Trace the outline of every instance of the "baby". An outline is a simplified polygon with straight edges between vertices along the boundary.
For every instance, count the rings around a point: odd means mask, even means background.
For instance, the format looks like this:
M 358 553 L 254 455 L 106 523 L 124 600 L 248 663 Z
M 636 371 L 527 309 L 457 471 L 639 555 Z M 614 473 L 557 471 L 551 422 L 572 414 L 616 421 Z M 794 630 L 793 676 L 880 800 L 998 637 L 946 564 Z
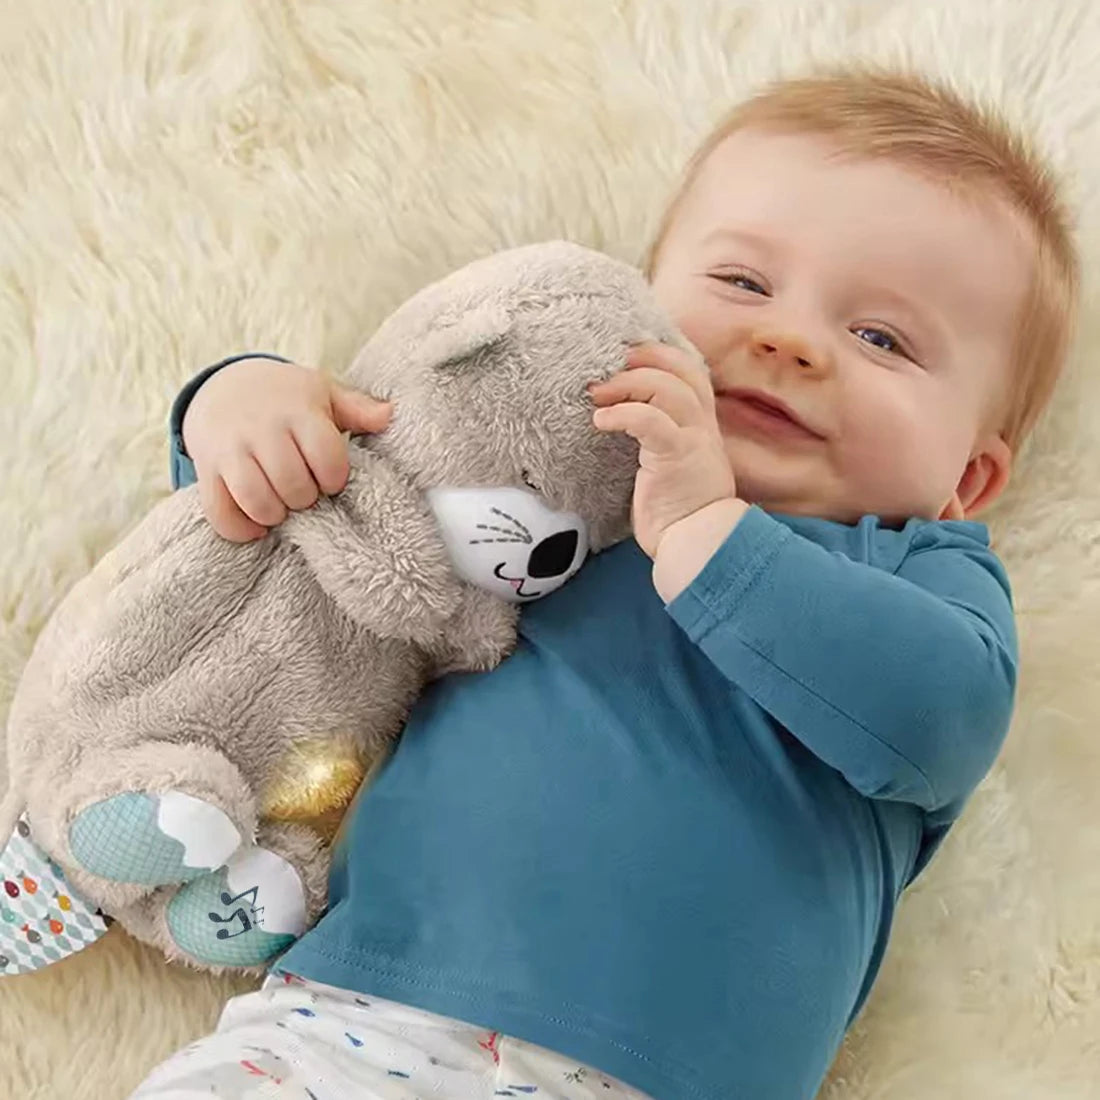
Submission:
M 734 110 L 697 152 L 651 250 L 647 269 L 659 299 L 710 365 L 709 386 L 672 347 L 632 348 L 627 370 L 592 391 L 597 427 L 639 440 L 634 541 L 599 555 L 563 591 L 525 610 L 518 652 L 493 673 L 444 679 L 423 696 L 392 759 L 350 809 L 335 856 L 328 915 L 281 959 L 260 991 L 229 1002 L 217 1031 L 157 1069 L 137 1097 L 657 1097 L 663 1100 L 796 1100 L 813 1096 L 876 977 L 900 894 L 930 858 L 997 754 L 1012 713 L 1017 653 L 1008 583 L 977 516 L 1003 492 L 1016 451 L 1050 395 L 1070 341 L 1078 280 L 1075 250 L 1052 182 L 1033 154 L 997 121 L 916 78 L 852 72 L 777 84 Z M 297 364 L 246 356 L 202 373 L 173 409 L 176 484 L 197 476 L 209 520 L 228 538 L 249 539 L 342 485 L 348 471 L 341 431 L 380 431 L 390 411 Z

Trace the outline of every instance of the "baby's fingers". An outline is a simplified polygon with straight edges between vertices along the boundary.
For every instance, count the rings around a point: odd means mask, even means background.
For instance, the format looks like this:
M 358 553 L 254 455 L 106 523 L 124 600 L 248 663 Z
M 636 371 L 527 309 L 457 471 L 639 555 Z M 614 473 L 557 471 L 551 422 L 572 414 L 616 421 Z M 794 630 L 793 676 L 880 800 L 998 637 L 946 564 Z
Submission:
M 241 543 L 256 540 L 267 534 L 267 529 L 252 520 L 238 507 L 221 477 L 199 478 L 199 494 L 202 507 L 208 521 L 217 533 L 227 540 Z
M 392 416 L 392 406 L 387 402 L 383 402 L 349 388 L 337 384 L 332 386 L 331 399 L 331 407 L 332 417 L 338 429 L 356 434 L 381 432 L 387 428 Z
M 691 426 L 701 423 L 706 412 L 695 392 L 679 378 L 659 369 L 639 367 L 621 372 L 606 382 L 599 384 L 590 391 L 595 405 L 605 406 L 627 401 L 649 404 L 667 414 L 674 422 L 683 426 Z
M 293 436 L 288 432 L 271 436 L 262 444 L 257 445 L 255 452 L 256 460 L 276 494 L 289 509 L 297 511 L 311 507 L 318 499 L 318 486 Z
M 348 444 L 338 427 L 328 418 L 318 415 L 308 415 L 293 423 L 292 433 L 299 451 L 316 484 L 325 495 L 334 495 L 345 487 L 349 474 Z
M 278 495 L 253 455 L 242 451 L 231 456 L 223 462 L 221 472 L 225 485 L 236 504 L 245 515 L 256 523 L 265 527 L 271 527 L 282 523 L 287 515 L 287 507 Z
M 677 378 L 693 391 L 704 408 L 714 406 L 713 389 L 709 371 L 697 356 L 677 347 L 659 342 L 648 342 L 630 347 L 627 352 L 627 365 L 630 370 L 647 367 L 657 369 Z
M 593 424 L 601 431 L 625 433 L 638 441 L 642 449 L 650 452 L 657 457 L 665 457 L 677 454 L 680 448 L 681 431 L 668 414 L 651 405 L 629 402 L 599 409 L 594 413 Z

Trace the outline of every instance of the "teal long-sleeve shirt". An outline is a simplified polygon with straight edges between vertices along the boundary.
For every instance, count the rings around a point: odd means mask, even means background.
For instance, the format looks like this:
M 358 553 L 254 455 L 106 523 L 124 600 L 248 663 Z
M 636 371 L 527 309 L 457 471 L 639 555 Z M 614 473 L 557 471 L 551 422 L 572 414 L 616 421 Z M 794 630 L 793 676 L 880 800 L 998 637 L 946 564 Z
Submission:
M 913 521 L 895 531 L 868 517 L 856 525 L 770 515 L 754 507 L 683 595 L 666 607 L 652 589 L 649 562 L 632 542 L 598 555 L 562 590 L 524 610 L 516 653 L 491 673 L 449 676 L 425 691 L 392 758 L 349 811 L 335 855 L 328 912 L 278 963 L 282 970 L 466 1020 L 562 1052 L 662 1100 L 799 1100 L 813 1096 L 877 973 L 900 893 L 926 863 L 1002 745 L 1013 705 L 1016 645 L 1008 582 L 979 523 Z M 174 480 L 192 477 L 178 438 L 186 390 L 174 412 Z

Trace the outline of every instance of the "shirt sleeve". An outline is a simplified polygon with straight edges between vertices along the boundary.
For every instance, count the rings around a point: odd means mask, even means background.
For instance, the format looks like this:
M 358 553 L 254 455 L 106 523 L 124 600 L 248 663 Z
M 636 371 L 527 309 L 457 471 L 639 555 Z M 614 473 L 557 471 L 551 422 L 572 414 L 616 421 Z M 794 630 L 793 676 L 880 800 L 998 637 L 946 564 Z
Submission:
M 894 572 L 827 549 L 753 507 L 687 590 L 668 607 L 673 618 L 727 678 L 741 688 L 790 733 L 867 797 L 908 802 L 930 812 L 956 805 L 976 787 L 993 762 L 1007 732 L 1014 699 L 1017 658 L 1016 637 L 1007 577 L 987 545 L 958 529 L 977 525 L 938 523 L 921 524 Z
M 244 359 L 259 358 L 282 362 L 289 362 L 285 358 L 271 353 L 257 352 L 241 354 L 227 358 L 203 369 L 188 382 L 176 397 L 171 408 L 169 421 L 170 443 L 170 469 L 171 485 L 174 490 L 188 486 L 196 480 L 194 466 L 185 449 L 182 432 L 183 420 L 190 403 L 203 384 L 214 374 L 225 367 Z

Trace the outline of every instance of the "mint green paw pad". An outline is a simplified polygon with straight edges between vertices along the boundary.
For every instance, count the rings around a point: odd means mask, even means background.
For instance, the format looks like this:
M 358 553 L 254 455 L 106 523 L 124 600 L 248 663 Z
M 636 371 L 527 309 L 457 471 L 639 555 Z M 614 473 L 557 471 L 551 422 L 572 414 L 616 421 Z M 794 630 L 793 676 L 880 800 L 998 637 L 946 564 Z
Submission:
M 86 807 L 75 817 L 69 828 L 70 849 L 76 862 L 87 871 L 113 882 L 155 886 L 186 882 L 224 864 L 240 845 L 240 835 L 230 820 L 219 808 L 179 791 L 157 793 L 125 792 Z
M 278 856 L 263 849 L 250 849 L 233 858 L 228 866 L 190 882 L 176 893 L 165 912 L 169 933 L 179 949 L 198 961 L 212 966 L 244 967 L 261 966 L 288 948 L 305 930 L 305 900 L 300 879 L 292 867 Z

